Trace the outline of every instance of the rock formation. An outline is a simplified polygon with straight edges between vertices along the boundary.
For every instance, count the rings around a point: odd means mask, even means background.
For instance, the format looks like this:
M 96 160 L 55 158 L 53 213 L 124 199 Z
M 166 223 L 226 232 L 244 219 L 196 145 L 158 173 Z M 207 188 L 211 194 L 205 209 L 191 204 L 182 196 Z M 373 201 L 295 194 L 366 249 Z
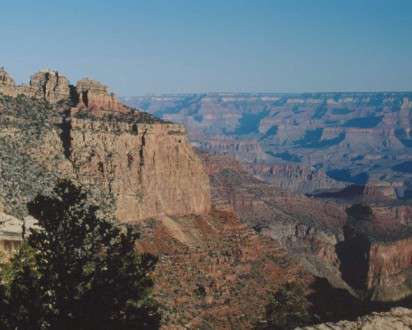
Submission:
M 389 242 L 372 242 L 370 248 L 368 258 L 369 261 L 368 266 L 367 287 L 371 292 L 371 299 L 378 301 L 398 301 L 411 295 L 412 291 L 410 287 L 412 260 L 412 238 L 407 238 Z
M 13 130 L 13 140 L 21 139 L 22 152 L 26 153 L 30 149 L 30 160 L 34 164 L 33 168 L 40 167 L 61 176 L 67 176 L 87 186 L 97 188 L 114 199 L 115 214 L 121 222 L 135 222 L 143 219 L 164 215 L 206 214 L 210 208 L 210 196 L 208 179 L 198 158 L 187 141 L 185 129 L 181 125 L 168 123 L 157 119 L 152 116 L 122 105 L 101 83 L 87 79 L 80 80 L 75 89 L 70 87 L 67 80 L 57 72 L 48 70 L 33 75 L 29 86 L 16 87 L 16 94 L 21 93 L 33 99 L 21 101 L 26 105 L 24 122 L 19 118 L 23 112 L 15 110 L 20 106 L 13 101 L 3 100 L 4 105 L 4 121 L 2 132 Z M 43 106 L 35 102 L 38 99 L 44 99 L 55 105 L 53 110 L 42 109 L 46 118 L 37 118 L 37 114 L 30 115 L 30 107 Z M 4 71 L 2 75 L 3 86 L 13 86 L 11 79 Z M 36 126 L 43 127 L 41 135 Z M 37 135 L 36 140 L 30 134 Z M 66 103 L 58 104 L 63 99 Z
M 60 75 L 57 71 L 47 69 L 39 71 L 32 76 L 28 85 L 24 85 L 16 86 L 14 81 L 4 69 L 5 68 L 0 68 L 0 93 L 10 96 L 23 95 L 39 99 L 44 99 L 53 104 L 63 100 L 68 100 L 70 95 L 69 81 L 65 77 Z
M 400 300 L 412 294 L 410 286 L 411 277 L 412 243 L 410 229 L 411 208 L 404 206 L 373 206 L 374 218 L 372 222 L 356 224 L 351 235 L 345 235 L 348 224 L 345 209 L 348 205 L 343 205 L 287 192 L 252 176 L 235 159 L 225 156 L 201 154 L 206 169 L 209 174 L 212 188 L 212 201 L 216 208 L 235 212 L 243 222 L 254 228 L 260 233 L 277 241 L 301 262 L 309 272 L 318 277 L 326 278 L 333 286 L 345 289 L 355 295 L 360 295 L 374 301 L 386 302 Z
M 309 166 L 289 164 L 254 164 L 249 163 L 244 165 L 248 172 L 263 180 L 268 182 L 284 190 L 292 192 L 303 193 L 311 193 L 328 189 L 342 189 L 346 186 L 344 183 L 336 181 L 327 176 L 325 172 Z
M 127 112 L 127 107 L 121 104 L 112 93 L 109 93 L 108 88 L 99 82 L 91 79 L 86 78 L 78 81 L 76 85 L 77 99 L 79 107 L 84 107 L 92 111 L 98 110 L 103 111 L 110 111 Z
M 336 323 L 327 323 L 295 329 L 298 330 L 327 330 L 331 329 L 338 330 L 350 330 L 354 329 L 361 330 L 383 330 L 387 329 L 398 330 L 407 330 L 412 328 L 412 310 L 400 307 L 398 308 L 394 308 L 387 312 L 375 313 L 360 317 L 355 321 L 340 321 Z
M 118 221 L 134 225 L 142 235 L 137 245 L 140 251 L 153 253 L 160 259 L 153 275 L 156 283 L 155 295 L 162 305 L 164 329 L 209 327 L 214 328 L 251 328 L 264 314 L 269 292 L 289 280 L 311 278 L 297 263 L 289 258 L 286 251 L 270 238 L 260 236 L 245 224 L 241 224 L 233 213 L 211 210 L 209 179 L 201 161 L 188 142 L 185 129 L 181 125 L 168 123 L 126 107 L 118 108 L 115 99 L 97 82 L 78 83 L 78 101 L 55 103 L 52 108 L 44 105 L 44 94 L 36 94 L 31 98 L 24 97 L 20 99 L 0 97 L 0 139 L 10 157 L 0 157 L 0 170 L 1 180 L 0 199 L 7 211 L 14 212 L 15 200 L 22 204 L 40 193 L 46 193 L 56 178 L 69 178 L 90 189 L 92 195 L 103 209 L 106 195 Z M 5 227 L 3 233 L 3 248 L 11 251 L 19 243 L 21 231 L 17 218 L 13 217 L 8 227 L 13 235 L 10 244 Z M 6 185 L 6 180 L 13 184 Z
M 288 192 L 283 189 L 293 187 L 298 191 L 322 188 L 330 183 L 323 172 L 314 172 L 306 167 L 286 165 L 286 169 L 258 164 L 243 166 L 231 157 L 201 154 L 202 162 L 188 142 L 184 128 L 123 105 L 101 83 L 88 79 L 80 80 L 75 87 L 55 71 L 44 71 L 34 75 L 28 86 L 15 86 L 14 81 L 4 70 L 0 70 L 0 93 L 14 97 L 0 97 L 0 143 L 4 157 L 0 157 L 0 204 L 0 221 L 5 220 L 0 232 L 0 245 L 8 253 L 17 246 L 21 235 L 18 218 L 23 219 L 25 210 L 15 208 L 24 205 L 39 193 L 47 193 L 57 178 L 69 178 L 89 189 L 92 197 L 104 211 L 110 212 L 122 223 L 132 224 L 143 234 L 138 246 L 141 251 L 153 253 L 159 257 L 159 263 L 153 275 L 156 281 L 156 297 L 163 306 L 164 328 L 252 328 L 263 315 L 269 294 L 287 281 L 298 280 L 310 286 L 316 277 L 327 278 L 331 285 L 356 297 L 365 296 L 377 301 L 394 301 L 410 295 L 410 274 L 412 243 L 406 230 L 410 224 L 411 210 L 405 206 L 373 206 L 375 213 L 370 232 L 380 234 L 396 233 L 393 240 L 380 240 L 367 235 L 358 227 L 351 238 L 345 232 L 348 222 L 345 210 L 346 205 Z M 254 154 L 252 161 L 266 154 L 255 137 L 238 144 L 216 142 L 210 150 L 233 154 Z M 369 196 L 394 196 L 384 187 L 377 192 L 371 184 L 367 189 Z M 210 115 L 219 115 L 212 109 L 210 97 L 204 101 Z M 275 178 L 277 172 L 286 174 L 289 184 Z M 239 133 L 251 134 L 251 128 L 244 123 Z M 191 111 L 195 111 L 198 98 L 193 98 L 190 104 Z M 283 184 L 270 184 L 269 176 Z M 326 132 L 327 139 L 334 139 L 333 132 Z M 357 275 L 355 286 L 349 273 Z M 268 108 L 264 107 L 257 112 L 266 114 Z M 406 231 L 401 238 L 396 230 Z M 345 259 L 347 250 L 354 252 Z M 227 97 L 221 102 L 232 102 Z M 404 113 L 403 122 L 408 119 Z M 107 203 L 112 209 L 106 210 Z
M 16 96 L 16 87 L 14 79 L 5 71 L 4 67 L 0 67 L 0 93 L 10 96 Z
M 43 99 L 42 98 L 53 104 L 68 99 L 70 94 L 69 82 L 67 78 L 61 75 L 57 71 L 45 69 L 47 70 L 42 70 L 35 74 L 31 77 L 29 85 L 25 86 L 19 87 L 19 92 L 28 96 L 36 98 Z
M 142 219 L 164 215 L 182 215 L 207 213 L 210 208 L 209 181 L 198 158 L 187 141 L 184 128 L 178 124 L 155 123 L 154 124 L 98 121 L 92 121 L 84 119 L 72 118 L 70 124 L 70 154 L 69 159 L 75 169 L 80 182 L 88 184 L 92 182 L 100 187 L 105 191 L 111 192 L 115 198 L 116 214 L 119 220 L 123 222 L 135 222 Z

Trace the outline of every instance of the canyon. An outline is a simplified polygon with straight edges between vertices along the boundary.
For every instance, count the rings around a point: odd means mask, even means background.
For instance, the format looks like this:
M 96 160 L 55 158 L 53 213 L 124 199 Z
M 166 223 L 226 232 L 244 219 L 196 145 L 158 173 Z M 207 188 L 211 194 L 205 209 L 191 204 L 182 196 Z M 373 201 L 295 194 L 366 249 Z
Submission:
M 238 160 L 254 165 L 252 171 L 283 187 L 288 185 L 297 192 L 310 193 L 315 191 L 339 188 L 339 185 L 366 185 L 383 194 L 388 199 L 406 199 L 410 198 L 412 177 L 410 167 L 412 140 L 412 93 L 377 92 L 375 93 L 312 93 L 292 94 L 270 93 L 221 93 L 199 94 L 174 94 L 123 98 L 126 103 L 140 108 L 161 118 L 182 123 L 187 127 L 190 140 L 201 149 L 210 153 L 228 154 L 235 156 Z M 270 175 L 267 170 L 267 166 L 286 167 L 284 175 Z
M 5 69 L 0 69 L 0 247 L 3 253 L 11 255 L 35 221 L 25 206 L 38 195 L 48 193 L 59 179 L 66 178 L 88 190 L 90 199 L 121 225 L 133 226 L 141 233 L 136 249 L 157 256 L 158 262 L 152 276 L 155 282 L 154 296 L 161 305 L 164 329 L 253 329 L 265 316 L 265 308 L 271 294 L 288 282 L 302 283 L 320 321 L 337 321 L 344 318 L 354 318 L 369 311 L 386 309 L 394 305 L 410 306 L 412 245 L 410 232 L 412 208 L 407 202 L 409 174 L 385 168 L 408 160 L 409 122 L 409 96 L 389 94 L 375 103 L 385 105 L 381 112 L 403 125 L 403 134 L 394 131 L 344 127 L 334 131 L 325 129 L 315 137 L 304 131 L 315 130 L 331 111 L 336 116 L 345 116 L 360 102 L 372 102 L 373 95 L 329 96 L 321 110 L 317 97 L 294 98 L 269 95 L 259 97 L 222 95 L 200 95 L 181 100 L 179 96 L 127 100 L 127 106 L 99 82 L 85 77 L 72 86 L 67 78 L 53 70 L 43 70 L 33 75 L 28 85 L 17 85 Z M 336 193 L 354 188 L 353 183 L 360 186 L 362 199 L 370 202 L 373 218 L 369 221 L 351 219 L 346 210 L 352 204 L 336 197 Z M 311 104 L 310 116 L 290 128 L 290 111 L 301 112 Z M 371 137 L 363 147 L 348 139 L 341 147 L 340 134 Z M 349 175 L 353 182 L 343 180 L 330 172 L 350 166 L 358 162 Z M 392 152 L 374 139 L 384 131 L 394 148 Z M 375 161 L 386 165 L 361 182 L 363 171 L 369 172 Z M 368 157 L 349 162 L 347 156 L 367 152 Z M 278 119 L 273 111 L 280 107 L 285 110 Z M 392 154 L 383 160 L 369 155 Z M 310 135 L 297 145 L 300 135 Z M 335 307 L 324 303 L 336 299 Z M 297 146 L 292 154 L 289 142 Z M 371 105 L 369 111 L 376 111 L 377 106 Z M 401 108 L 398 112 L 392 109 L 397 105 Z M 351 109 L 342 110 L 343 103 Z
M 124 105 L 100 83 L 84 78 L 74 87 L 57 71 L 45 70 L 33 75 L 29 87 L 16 86 L 7 73 L 3 70 L 0 88 L 0 174 L 2 184 L 0 188 L 0 239 L 3 255 L 10 256 L 35 223 L 35 219 L 31 218 L 26 205 L 40 194 L 48 194 L 59 179 L 69 179 L 89 191 L 90 202 L 100 205 L 100 211 L 117 220 L 121 224 L 135 227 L 141 234 L 137 249 L 142 252 L 155 254 L 159 260 L 152 276 L 155 281 L 154 297 L 161 303 L 163 319 L 162 327 L 166 329 L 181 329 L 190 327 L 251 328 L 264 316 L 268 293 L 292 279 L 310 281 L 312 277 L 275 241 L 259 235 L 245 224 L 241 223 L 234 213 L 215 209 L 212 203 L 209 179 L 200 158 L 188 141 L 184 127 L 155 117 Z M 42 93 L 31 93 L 40 89 Z
M 346 289 L 355 296 L 381 302 L 399 301 L 410 296 L 412 292 L 410 284 L 411 276 L 411 237 L 410 216 L 412 207 L 404 206 L 372 206 L 373 216 L 372 221 L 352 221 L 346 211 L 347 205 L 290 192 L 259 179 L 249 173 L 247 168 L 232 157 L 202 153 L 201 154 L 210 177 L 213 204 L 219 209 L 234 211 L 242 222 L 247 224 L 261 234 L 277 241 L 292 255 L 296 257 L 309 273 L 318 277 L 325 278 L 336 287 Z

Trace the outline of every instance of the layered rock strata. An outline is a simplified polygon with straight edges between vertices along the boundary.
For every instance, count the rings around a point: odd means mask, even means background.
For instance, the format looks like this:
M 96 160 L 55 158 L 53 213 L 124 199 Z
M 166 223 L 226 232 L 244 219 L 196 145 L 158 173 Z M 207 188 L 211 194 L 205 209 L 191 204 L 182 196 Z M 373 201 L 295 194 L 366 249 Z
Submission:
M 22 95 L 27 98 L 21 101 L 21 106 L 12 100 L 2 99 L 1 132 L 10 137 L 8 142 L 15 143 L 18 139 L 22 147 L 20 151 L 32 161 L 34 170 L 40 166 L 55 176 L 69 177 L 91 188 L 97 188 L 113 199 L 115 216 L 122 222 L 136 222 L 143 219 L 166 215 L 206 214 L 210 209 L 209 181 L 201 162 L 186 139 L 186 132 L 182 125 L 168 123 L 142 112 L 124 106 L 101 83 L 88 79 L 79 80 L 75 88 L 69 85 L 68 80 L 55 71 L 47 70 L 34 74 L 28 86 L 16 86 L 8 74 L 3 70 L 0 74 L 0 93 L 10 96 Z M 41 107 L 44 118 L 37 118 L 37 114 L 30 115 L 30 108 Z M 36 100 L 46 100 L 54 106 L 50 110 Z M 18 110 L 19 107 L 26 107 L 23 112 Z

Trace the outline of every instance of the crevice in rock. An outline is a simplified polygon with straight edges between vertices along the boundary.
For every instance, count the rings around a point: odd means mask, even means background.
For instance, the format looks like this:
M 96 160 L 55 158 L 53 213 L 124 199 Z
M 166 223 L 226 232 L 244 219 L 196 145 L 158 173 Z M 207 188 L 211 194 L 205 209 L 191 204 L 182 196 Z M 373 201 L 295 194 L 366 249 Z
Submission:
M 139 178 L 140 184 L 143 180 L 143 169 L 145 160 L 144 159 L 144 149 L 146 142 L 146 138 L 147 130 L 146 128 L 143 132 L 141 139 L 141 142 L 139 152 L 140 160 L 139 167 Z
M 89 106 L 88 95 L 88 91 L 82 91 L 81 93 L 81 97 L 82 101 L 87 108 Z
M 144 165 L 144 149 L 146 142 L 146 137 L 147 129 L 145 129 L 142 135 L 141 139 L 141 143 L 139 151 L 140 161 L 140 167 L 143 167 Z
M 70 104 L 73 106 L 77 106 L 79 102 L 79 95 L 77 91 L 75 86 L 71 85 L 69 86 L 70 98 Z
M 47 82 L 48 82 L 50 78 L 50 74 L 48 72 L 46 73 L 45 74 L 45 80 L 42 87 L 43 96 L 46 100 L 47 96 Z
M 62 120 L 60 126 L 61 131 L 60 135 L 60 139 L 61 139 L 64 151 L 64 155 L 69 161 L 71 157 L 71 132 L 72 128 L 71 124 L 70 109 L 63 111 L 63 113 Z

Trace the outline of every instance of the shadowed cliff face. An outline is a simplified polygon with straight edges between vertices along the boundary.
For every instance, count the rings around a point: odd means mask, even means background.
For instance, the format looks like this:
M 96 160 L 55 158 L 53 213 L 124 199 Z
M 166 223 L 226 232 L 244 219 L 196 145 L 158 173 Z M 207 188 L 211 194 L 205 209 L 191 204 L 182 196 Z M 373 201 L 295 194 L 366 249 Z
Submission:
M 344 226 L 344 240 L 336 245 L 336 252 L 340 262 L 340 271 L 342 275 L 342 279 L 352 287 L 359 292 L 365 291 L 367 288 L 367 280 L 369 268 L 369 257 L 370 243 L 367 237 L 359 233 L 357 233 L 355 229 L 348 225 Z
M 234 211 L 244 223 L 248 224 L 263 235 L 268 236 L 276 240 L 303 264 L 306 270 L 318 277 L 326 278 L 334 287 L 343 289 L 360 299 L 379 301 L 398 301 L 412 294 L 411 283 L 412 276 L 411 269 L 412 246 L 409 232 L 410 224 L 407 219 L 410 211 L 407 206 L 378 206 L 372 208 L 374 213 L 373 221 L 359 224 L 355 226 L 349 225 L 345 209 L 349 206 L 290 193 L 253 177 L 244 169 L 240 163 L 227 156 L 222 156 L 202 154 L 206 169 L 209 174 L 212 187 L 212 201 L 217 208 Z

